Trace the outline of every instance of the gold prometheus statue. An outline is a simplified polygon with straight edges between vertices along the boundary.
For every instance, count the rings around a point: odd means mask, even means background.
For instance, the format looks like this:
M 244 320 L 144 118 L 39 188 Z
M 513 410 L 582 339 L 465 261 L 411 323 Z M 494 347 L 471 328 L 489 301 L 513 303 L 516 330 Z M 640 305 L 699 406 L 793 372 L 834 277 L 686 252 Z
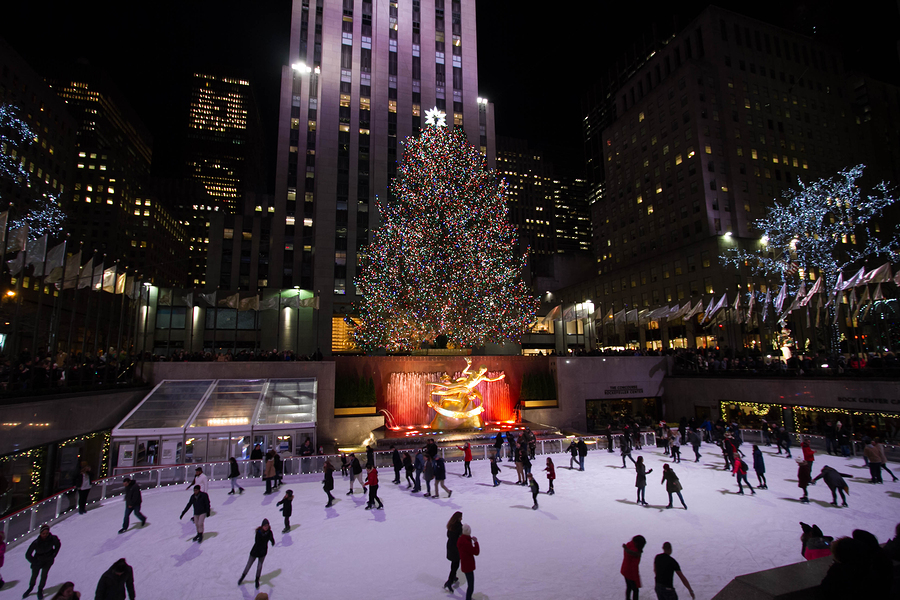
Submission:
M 471 358 L 465 357 L 467 365 L 459 377 L 454 380 L 446 374 L 442 376 L 440 382 L 428 382 L 437 389 L 432 391 L 432 396 L 437 396 L 438 400 L 429 400 L 427 405 L 435 410 L 436 414 L 430 426 L 434 429 L 483 428 L 483 421 L 481 415 L 484 411 L 482 394 L 473 388 L 485 381 L 490 382 L 502 380 L 506 374 L 501 374 L 495 378 L 486 377 L 487 367 L 482 366 L 476 372 L 470 372 L 471 366 Z

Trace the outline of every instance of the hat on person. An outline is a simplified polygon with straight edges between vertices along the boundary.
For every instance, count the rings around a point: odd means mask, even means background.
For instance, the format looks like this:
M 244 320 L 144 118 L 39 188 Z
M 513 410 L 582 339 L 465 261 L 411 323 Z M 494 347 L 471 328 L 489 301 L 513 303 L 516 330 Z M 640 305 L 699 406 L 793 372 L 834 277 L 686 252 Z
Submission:
M 125 476 L 123 479 L 123 482 L 128 482 L 132 480 L 129 476 Z
M 261 525 L 262 526 L 270 525 L 268 519 L 263 519 Z
M 462 535 L 470 536 L 471 534 L 471 529 L 469 525 L 467 524 L 463 524 L 462 527 Z
M 199 467 L 196 467 L 195 471 L 202 471 L 202 468 L 198 466 Z
M 45 524 L 40 527 L 40 532 L 47 531 L 51 530 L 50 529 L 49 525 Z

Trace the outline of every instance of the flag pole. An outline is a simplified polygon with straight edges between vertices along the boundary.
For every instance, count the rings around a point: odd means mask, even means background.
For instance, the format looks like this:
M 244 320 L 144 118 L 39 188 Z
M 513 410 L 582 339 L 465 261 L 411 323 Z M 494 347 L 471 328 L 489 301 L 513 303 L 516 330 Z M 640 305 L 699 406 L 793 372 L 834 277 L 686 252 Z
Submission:
M 87 339 L 88 327 L 89 313 L 91 306 L 91 294 L 93 286 L 93 272 L 95 267 L 94 264 L 96 260 L 97 251 L 95 249 L 90 262 L 90 282 L 88 288 L 88 293 L 86 307 L 86 311 L 84 320 L 81 349 L 81 360 L 84 360 L 87 347 Z
M 122 337 L 125 324 L 124 314 L 125 316 L 125 299 L 127 295 L 125 289 L 123 289 L 121 302 L 120 303 L 120 307 L 119 324 L 117 332 L 117 341 L 116 345 L 117 361 L 117 368 L 121 366 L 118 363 L 118 358 L 122 353 Z M 125 280 L 127 283 L 127 266 L 124 270 L 125 274 Z M 117 273 L 116 282 L 116 291 L 117 289 L 118 277 Z
M 103 297 L 103 273 L 105 270 L 105 263 L 106 255 L 104 252 L 101 273 L 100 284 L 100 288 L 98 296 L 98 304 L 97 315 L 95 321 L 94 335 L 92 345 L 92 352 L 96 360 L 98 357 L 97 348 L 100 341 L 100 315 L 102 311 Z M 102 346 L 100 346 L 100 350 L 102 351 Z
M 45 234 L 43 253 L 41 260 L 41 273 L 38 286 L 38 292 L 37 307 L 32 338 L 32 346 L 37 354 L 39 336 L 39 331 L 41 320 L 41 316 L 43 304 L 44 286 L 44 282 L 46 263 L 47 246 L 49 242 L 49 235 Z M 37 264 L 34 269 L 37 271 Z
M 80 273 L 81 264 L 79 264 L 75 279 L 75 284 L 73 288 L 73 303 L 70 312 L 70 317 L 69 328 L 65 350 L 68 357 L 72 354 L 72 339 L 74 331 L 74 324 L 77 313 L 78 293 L 78 280 Z M 78 255 L 80 260 L 83 242 L 80 242 Z M 63 292 L 65 289 L 65 272 L 64 270 L 63 283 Z

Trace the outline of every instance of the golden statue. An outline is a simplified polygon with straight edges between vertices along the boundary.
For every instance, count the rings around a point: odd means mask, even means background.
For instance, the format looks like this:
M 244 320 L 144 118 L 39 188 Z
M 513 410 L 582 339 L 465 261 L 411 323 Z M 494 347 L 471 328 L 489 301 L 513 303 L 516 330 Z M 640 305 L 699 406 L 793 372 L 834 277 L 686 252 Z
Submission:
M 427 404 L 437 413 L 430 425 L 431 429 L 435 430 L 469 428 L 476 429 L 482 428 L 484 424 L 481 415 L 484 411 L 482 394 L 473 388 L 485 381 L 490 382 L 502 380 L 506 374 L 501 374 L 495 378 L 486 377 L 487 367 L 482 366 L 475 372 L 470 372 L 471 366 L 471 357 L 465 357 L 467 365 L 460 377 L 453 380 L 445 373 L 439 382 L 429 382 L 429 384 L 436 387 L 431 396 L 438 396 L 437 401 L 429 400 Z

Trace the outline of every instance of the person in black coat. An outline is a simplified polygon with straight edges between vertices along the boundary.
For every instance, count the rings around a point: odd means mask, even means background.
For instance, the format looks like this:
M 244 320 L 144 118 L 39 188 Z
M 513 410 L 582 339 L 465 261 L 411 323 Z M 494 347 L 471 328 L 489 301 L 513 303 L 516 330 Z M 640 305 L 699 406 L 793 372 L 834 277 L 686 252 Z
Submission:
M 375 467 L 375 459 L 374 450 L 371 446 L 367 445 L 366 448 L 366 469 L 369 469 Z
M 323 490 L 327 493 L 328 501 L 325 508 L 327 508 L 332 506 L 334 498 L 330 491 L 334 489 L 334 484 L 333 473 L 335 469 L 329 460 L 326 459 L 324 466 Z
M 238 582 L 238 586 L 242 584 L 254 561 L 258 561 L 255 582 L 256 589 L 261 586 L 259 581 L 264 561 L 267 554 L 269 542 L 274 548 L 275 542 L 274 537 L 267 519 L 263 519 L 261 526 L 255 530 L 255 539 L 254 544 L 250 552 L 250 556 L 243 572 Z
M 407 489 L 409 489 L 415 485 L 415 480 L 413 477 L 413 463 L 411 458 L 408 452 L 404 452 L 402 456 L 402 463 L 404 467 L 405 471 L 405 477 L 408 484 Z
M 73 485 L 78 491 L 78 510 L 79 514 L 86 514 L 86 506 L 92 483 L 91 469 L 86 461 L 82 461 L 80 471 L 73 480 Z
M 502 459 L 501 455 L 503 443 L 503 436 L 502 432 L 498 432 L 496 436 L 494 441 L 495 457 L 498 461 Z
M 577 446 L 578 451 L 580 468 L 579 469 L 580 471 L 584 471 L 584 460 L 588 451 L 587 446 L 583 439 L 579 439 Z
M 430 456 L 433 460 L 438 456 L 439 450 L 437 445 L 434 440 L 435 439 L 430 439 L 426 446 L 425 453 Z
M 206 518 L 210 516 L 211 510 L 210 502 L 208 494 L 201 491 L 200 485 L 195 485 L 193 493 L 181 514 L 181 519 L 193 505 L 193 515 L 192 520 L 195 525 L 197 534 L 192 540 L 202 544 L 204 529 L 204 523 Z
M 283 481 L 283 462 L 282 458 L 278 452 L 274 452 L 273 455 L 275 472 L 276 472 L 274 485 L 272 486 L 276 489 L 279 488 Z
M 140 489 L 135 481 L 126 476 L 123 480 L 125 484 L 124 497 L 126 505 L 126 509 L 122 527 L 118 533 L 121 534 L 126 532 L 129 526 L 129 518 L 132 511 L 141 521 L 142 527 L 146 525 L 147 519 L 140 511 L 142 500 Z
M 350 467 L 350 490 L 346 495 L 353 495 L 353 489 L 354 481 L 358 481 L 361 487 L 365 489 L 365 483 L 362 477 L 362 468 L 358 459 L 352 452 L 350 455 L 351 460 Z
M 509 455 L 508 462 L 516 462 L 516 455 L 517 447 L 516 438 L 515 434 L 511 431 L 507 431 L 506 436 L 507 442 L 509 446 Z
M 31 565 L 32 574 L 28 588 L 22 597 L 26 598 L 34 588 L 40 572 L 40 581 L 38 585 L 37 594 L 39 599 L 43 599 L 43 592 L 49 571 L 53 564 L 61 546 L 59 538 L 51 534 L 49 525 L 42 525 L 39 535 L 31 544 L 26 553 L 26 559 Z
M 235 494 L 235 488 L 237 488 L 242 495 L 244 489 L 237 482 L 240 477 L 240 470 L 235 457 L 231 457 L 229 461 L 230 465 L 229 479 L 231 484 L 231 490 L 229 493 L 229 495 Z
M 251 462 L 251 477 L 259 477 L 261 473 L 262 469 L 263 453 L 260 444 L 256 444 L 250 454 L 249 458 Z
M 822 477 L 829 488 L 833 497 L 832 505 L 837 506 L 837 493 L 840 493 L 842 501 L 842 506 L 847 507 L 845 492 L 849 493 L 848 485 L 842 477 L 851 477 L 851 475 L 840 473 L 833 468 L 825 465 L 819 475 L 812 479 L 813 484 Z
M 276 506 L 282 506 L 282 512 L 284 519 L 284 528 L 282 533 L 288 533 L 290 530 L 290 518 L 292 515 L 292 502 L 294 498 L 293 491 L 288 489 L 284 497 L 276 503 Z
M 127 597 L 131 600 L 135 600 L 134 578 L 132 566 L 128 565 L 125 559 L 121 558 L 114 563 L 101 577 L 96 588 L 95 600 L 125 600 L 127 591 Z
M 403 467 L 403 463 L 399 452 L 393 444 L 390 447 L 392 451 L 392 462 L 395 473 L 395 478 L 393 481 L 394 484 L 400 484 L 400 478 L 401 470 Z
M 457 543 L 458 539 L 462 532 L 462 512 L 456 511 L 451 517 L 447 524 L 447 533 L 446 556 L 451 563 L 450 572 L 447 581 L 443 587 L 447 589 L 450 593 L 453 593 L 452 584 L 458 582 L 457 571 L 459 567 L 460 559 Z

